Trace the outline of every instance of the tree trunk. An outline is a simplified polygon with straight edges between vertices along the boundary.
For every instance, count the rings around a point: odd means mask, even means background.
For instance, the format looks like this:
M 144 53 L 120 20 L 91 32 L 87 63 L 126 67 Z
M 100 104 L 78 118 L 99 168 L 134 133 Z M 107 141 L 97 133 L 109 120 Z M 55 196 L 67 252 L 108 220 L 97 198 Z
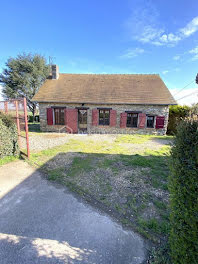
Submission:
M 36 108 L 34 104 L 33 106 L 32 112 L 33 116 L 33 124 L 35 121 L 35 112 Z

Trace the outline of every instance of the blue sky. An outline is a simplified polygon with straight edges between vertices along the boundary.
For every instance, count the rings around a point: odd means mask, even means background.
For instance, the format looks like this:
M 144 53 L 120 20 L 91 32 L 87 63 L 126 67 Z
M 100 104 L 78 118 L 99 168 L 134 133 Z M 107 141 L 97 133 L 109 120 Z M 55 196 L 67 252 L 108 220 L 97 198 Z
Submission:
M 51 55 L 54 63 L 58 64 L 61 72 L 76 73 L 159 73 L 173 94 L 195 79 L 198 69 L 198 0 L 192 0 L 122 0 L 95 1 L 91 0 L 55 1 L 50 0 L 18 1 L 1 1 L 0 69 L 0 73 L 8 58 L 13 57 L 22 52 L 40 53 L 47 58 Z M 177 98 L 183 97 L 184 93 L 190 94 L 198 88 L 196 84 L 192 83 L 185 90 L 178 94 Z M 193 98 L 198 101 L 197 95 L 193 93 Z

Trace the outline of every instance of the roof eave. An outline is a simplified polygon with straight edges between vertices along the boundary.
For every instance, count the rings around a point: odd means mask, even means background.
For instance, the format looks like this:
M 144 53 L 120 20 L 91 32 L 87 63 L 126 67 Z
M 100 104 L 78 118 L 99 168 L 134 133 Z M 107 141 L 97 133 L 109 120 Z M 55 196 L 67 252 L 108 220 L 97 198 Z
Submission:
M 39 100 L 40 101 L 36 100 L 33 100 L 33 102 L 42 103 L 53 103 L 70 104 L 88 104 L 95 105 L 99 104 L 106 105 L 121 105 L 125 104 L 126 105 L 177 105 L 177 103 L 136 103 L 130 102 L 126 103 L 126 102 L 115 103 L 109 102 L 110 103 L 104 102 L 106 103 L 102 102 L 88 102 L 84 101 L 80 102 L 75 102 L 75 101 L 73 102 L 69 101 L 71 102 L 65 101 L 51 101 L 47 100 L 49 101 Z

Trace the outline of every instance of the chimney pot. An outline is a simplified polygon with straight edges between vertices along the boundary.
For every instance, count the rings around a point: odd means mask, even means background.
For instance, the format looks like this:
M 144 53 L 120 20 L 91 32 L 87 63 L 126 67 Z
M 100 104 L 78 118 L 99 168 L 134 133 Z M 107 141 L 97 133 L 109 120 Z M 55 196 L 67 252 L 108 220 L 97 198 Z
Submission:
M 59 77 L 59 69 L 58 65 L 55 65 L 55 64 L 51 66 L 52 68 L 52 79 L 58 79 Z

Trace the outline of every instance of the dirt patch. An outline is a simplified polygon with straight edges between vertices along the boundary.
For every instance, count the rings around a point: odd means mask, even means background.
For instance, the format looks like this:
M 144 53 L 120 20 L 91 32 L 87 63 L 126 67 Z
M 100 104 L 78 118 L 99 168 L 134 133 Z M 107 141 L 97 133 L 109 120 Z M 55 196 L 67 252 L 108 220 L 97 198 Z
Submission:
M 49 162 L 45 165 L 43 166 L 49 170 L 55 170 L 61 168 L 67 169 L 67 168 L 72 164 L 74 157 L 78 157 L 79 156 L 83 157 L 84 156 L 77 153 L 73 153 L 71 152 L 66 154 L 62 153 L 57 154 L 55 158 L 51 159 L 50 162 Z

